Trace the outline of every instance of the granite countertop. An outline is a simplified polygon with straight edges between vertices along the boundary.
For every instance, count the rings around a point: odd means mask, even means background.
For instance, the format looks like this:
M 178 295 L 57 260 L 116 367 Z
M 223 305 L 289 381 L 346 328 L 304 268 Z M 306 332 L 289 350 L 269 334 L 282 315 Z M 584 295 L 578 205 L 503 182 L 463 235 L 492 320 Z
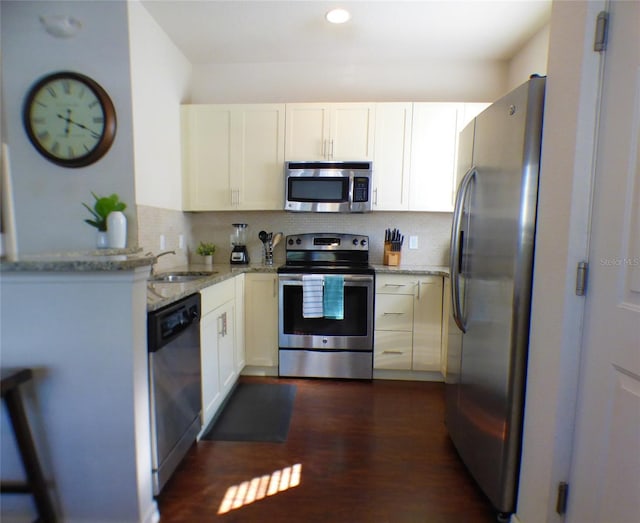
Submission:
M 205 276 L 192 281 L 181 283 L 166 283 L 149 281 L 147 285 L 147 311 L 153 311 L 159 309 L 189 295 L 193 294 L 209 286 L 220 283 L 241 273 L 273 273 L 277 272 L 277 266 L 266 266 L 258 264 L 251 264 L 247 266 L 223 264 L 217 264 L 208 268 L 202 265 L 193 265 L 174 267 L 161 272 L 203 271 L 201 272 L 212 271 L 210 276 Z M 398 274 L 431 275 L 448 277 L 449 273 L 448 267 L 442 266 L 423 266 L 419 265 L 407 266 L 396 266 L 372 265 L 378 274 Z
M 12 261 L 4 260 L 0 261 L 0 272 L 79 272 L 102 271 L 123 271 L 151 265 L 156 261 L 156 257 L 143 255 L 141 249 L 104 249 L 95 251 L 79 252 L 48 253 L 25 255 L 20 256 L 18 260 Z
M 0 261 L 0 272 L 10 273 L 27 272 L 78 272 L 123 271 L 151 265 L 157 260 L 154 256 L 143 255 L 141 249 L 106 249 L 85 252 L 53 253 L 21 256 L 17 261 Z M 182 298 L 215 284 L 220 283 L 241 273 L 276 273 L 277 266 L 266 266 L 259 264 L 241 265 L 219 264 L 209 267 L 193 264 L 192 265 L 173 267 L 162 272 L 198 271 L 205 272 L 211 271 L 210 275 L 187 282 L 179 283 L 167 283 L 148 281 L 147 286 L 147 311 L 153 311 L 170 304 Z M 397 274 L 432 275 L 448 277 L 449 273 L 448 267 L 442 266 L 411 265 L 391 266 L 373 264 L 377 274 Z
M 372 265 L 378 274 L 388 274 L 425 275 L 431 275 L 447 277 L 449 276 L 449 266 L 419 265 L 407 265 L 393 266 L 373 264 Z
M 158 272 L 160 273 L 192 271 L 205 272 L 211 271 L 211 275 L 187 282 L 171 283 L 148 281 L 147 286 L 147 311 L 154 311 L 212 285 L 219 283 L 243 273 L 273 273 L 277 272 L 277 266 L 266 266 L 258 264 L 241 265 L 215 264 L 210 267 L 194 264 L 175 267 Z

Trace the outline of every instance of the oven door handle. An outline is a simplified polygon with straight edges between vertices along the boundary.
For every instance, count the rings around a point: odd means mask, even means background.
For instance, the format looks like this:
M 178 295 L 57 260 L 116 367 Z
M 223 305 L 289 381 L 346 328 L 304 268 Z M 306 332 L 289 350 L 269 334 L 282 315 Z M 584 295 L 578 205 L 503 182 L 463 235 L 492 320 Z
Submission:
M 350 285 L 357 284 L 355 285 L 362 284 L 366 285 L 373 283 L 374 279 L 373 275 L 343 275 L 345 285 L 350 284 Z M 279 275 L 279 283 L 282 285 L 296 285 L 301 286 L 303 282 L 303 274 L 298 274 L 292 275 L 286 274 L 288 275 Z M 324 276 L 329 276 L 327 275 L 321 275 Z

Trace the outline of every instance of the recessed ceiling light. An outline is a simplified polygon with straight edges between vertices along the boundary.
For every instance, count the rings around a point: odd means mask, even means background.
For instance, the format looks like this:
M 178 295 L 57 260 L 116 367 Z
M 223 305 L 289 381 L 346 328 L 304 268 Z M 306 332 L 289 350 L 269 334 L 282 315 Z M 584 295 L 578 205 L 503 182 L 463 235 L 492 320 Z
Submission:
M 351 17 L 350 13 L 346 10 L 341 8 L 336 8 L 326 13 L 326 19 L 331 23 L 337 24 L 341 24 L 347 22 Z

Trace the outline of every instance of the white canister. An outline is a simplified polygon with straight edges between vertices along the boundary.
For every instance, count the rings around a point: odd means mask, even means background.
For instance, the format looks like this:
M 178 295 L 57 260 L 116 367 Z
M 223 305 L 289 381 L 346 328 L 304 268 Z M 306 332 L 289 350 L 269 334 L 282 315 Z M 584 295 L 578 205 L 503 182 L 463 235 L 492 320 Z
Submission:
M 127 232 L 127 223 L 126 216 L 120 211 L 112 211 L 107 218 L 107 228 L 108 244 L 109 248 L 126 248 Z

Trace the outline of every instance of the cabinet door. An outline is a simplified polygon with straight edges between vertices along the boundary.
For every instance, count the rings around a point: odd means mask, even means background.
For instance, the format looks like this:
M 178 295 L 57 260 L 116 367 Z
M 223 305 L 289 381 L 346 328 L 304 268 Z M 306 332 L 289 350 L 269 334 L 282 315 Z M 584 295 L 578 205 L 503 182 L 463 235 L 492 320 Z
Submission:
M 231 210 L 231 183 L 232 173 L 231 150 L 231 135 L 232 111 L 228 106 L 210 105 L 187 105 L 181 107 L 182 130 L 183 202 L 184 210 L 194 211 L 219 210 Z
M 374 359 L 374 369 L 402 370 L 411 370 L 412 358 L 412 332 L 384 331 L 380 331 L 376 330 L 375 336 Z
M 473 154 L 473 145 L 475 133 L 475 129 L 473 125 L 469 125 L 472 120 L 490 104 L 486 103 L 463 103 L 458 113 L 457 130 L 456 161 L 454 171 L 455 175 L 454 186 L 454 195 L 458 187 L 462 178 L 472 166 Z
M 357 103 L 359 104 L 332 104 L 330 116 L 331 130 L 327 158 L 333 160 L 364 160 L 373 159 L 375 120 L 375 104 Z
M 413 303 L 414 299 L 412 295 L 392 294 L 376 294 L 375 330 L 413 331 Z
M 375 104 L 362 103 L 326 104 L 286 104 L 286 115 L 285 160 L 362 160 L 373 159 L 375 112 Z
M 329 108 L 323 104 L 286 104 L 286 123 L 285 156 L 286 160 L 322 160 L 326 158 L 330 130 L 329 121 Z
M 443 278 L 438 276 L 422 277 L 418 281 L 414 304 L 413 370 L 440 371 L 442 343 L 442 314 Z
M 412 109 L 412 103 L 376 103 L 374 150 L 373 210 L 408 210 L 409 202 L 409 179 Z
M 413 103 L 413 110 L 409 209 L 415 211 L 449 212 L 453 211 L 454 183 L 454 173 L 457 135 L 457 114 L 461 104 L 449 103 Z
M 284 206 L 284 195 L 283 173 L 284 151 L 285 104 L 257 104 L 259 105 L 240 106 L 234 109 L 233 117 L 232 148 L 232 192 L 236 208 L 240 210 L 282 210 Z
M 245 274 L 240 274 L 234 278 L 235 292 L 235 320 L 234 324 L 235 332 L 235 367 L 238 374 L 241 372 L 245 365 L 245 336 L 244 332 L 245 326 Z
M 413 296 L 415 292 L 416 284 L 416 279 L 413 277 L 405 275 L 398 275 L 384 274 L 376 277 L 376 296 L 379 294 L 405 294 Z
M 225 304 L 214 311 L 217 323 L 218 345 L 218 366 L 220 386 L 223 397 L 229 392 L 237 376 L 235 365 L 234 324 L 234 302 L 230 301 Z
M 202 425 L 206 428 L 214 416 L 222 401 L 222 395 L 218 367 L 218 320 L 216 315 L 213 311 L 202 317 L 200 324 L 201 364 L 202 392 Z
M 264 274 L 245 274 L 245 337 L 246 365 L 277 367 L 278 363 L 278 309 L 277 274 Z

